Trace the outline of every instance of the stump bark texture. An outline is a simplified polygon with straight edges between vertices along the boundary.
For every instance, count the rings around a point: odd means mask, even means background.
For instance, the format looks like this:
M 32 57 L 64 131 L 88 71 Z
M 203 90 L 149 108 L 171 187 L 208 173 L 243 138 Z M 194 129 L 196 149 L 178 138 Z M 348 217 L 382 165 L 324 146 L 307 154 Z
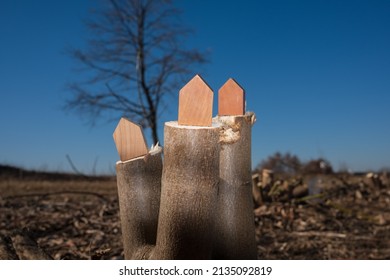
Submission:
M 144 156 L 124 162 L 120 161 L 116 163 L 118 194 L 119 198 L 120 214 L 124 248 L 124 254 L 126 259 L 148 259 L 156 242 L 159 209 L 160 203 L 162 164 L 162 148 L 160 147 L 156 153 Z
M 255 230 L 253 209 L 252 186 L 251 163 L 251 129 L 255 115 L 249 114 L 242 116 L 219 116 L 218 119 L 221 125 L 220 136 L 220 158 L 218 203 L 216 208 L 217 216 L 215 221 L 216 227 L 216 233 L 214 244 L 214 259 L 256 259 L 257 255 L 255 237 Z
M 210 259 L 212 255 L 212 247 L 215 217 L 214 209 L 217 201 L 219 178 L 219 126 L 204 127 L 182 126 L 174 122 L 167 122 L 164 129 L 164 164 L 162 182 L 161 204 L 156 248 L 151 258 L 158 259 Z

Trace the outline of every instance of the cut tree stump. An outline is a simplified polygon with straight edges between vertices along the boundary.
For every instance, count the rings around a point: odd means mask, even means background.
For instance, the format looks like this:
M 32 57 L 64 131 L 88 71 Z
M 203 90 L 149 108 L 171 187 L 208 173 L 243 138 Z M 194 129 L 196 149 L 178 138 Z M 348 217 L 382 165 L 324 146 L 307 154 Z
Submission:
M 125 259 L 148 259 L 156 242 L 157 229 L 160 200 L 161 186 L 162 162 L 162 148 L 158 146 L 153 147 L 148 153 L 146 144 L 142 130 L 140 126 L 122 117 L 114 133 L 114 138 L 121 160 L 116 163 L 118 194 L 119 198 L 120 216 Z
M 164 129 L 164 164 L 162 168 L 161 149 L 155 154 L 148 154 L 140 127 L 126 120 L 122 120 L 113 135 L 122 161 L 117 163 L 117 179 L 121 221 L 126 259 L 157 259 L 161 260 L 194 259 L 257 259 L 251 183 L 251 127 L 255 120 L 254 113 L 244 114 L 245 105 L 244 91 L 232 78 L 220 89 L 221 111 L 219 117 L 212 120 L 213 92 L 200 76 L 198 74 L 179 91 L 178 121 L 166 122 Z M 141 146 L 136 149 L 132 145 Z
M 217 200 L 219 179 L 219 126 L 208 127 L 182 126 L 175 122 L 166 122 L 164 130 L 164 164 L 162 180 L 161 201 L 156 248 L 151 259 L 163 259 L 167 260 L 180 259 L 210 259 L 212 255 L 213 232 L 214 224 L 219 221 L 214 212 Z
M 162 164 L 162 148 L 158 147 L 155 152 L 152 152 L 145 156 L 123 162 L 119 161 L 116 165 L 120 216 L 125 259 L 149 259 L 152 250 L 155 245 L 156 241 L 158 218 L 160 203 Z
M 216 209 L 218 220 L 216 223 L 216 238 L 214 242 L 213 258 L 218 259 L 257 259 L 255 232 L 253 209 L 251 163 L 251 129 L 256 117 L 251 113 L 245 114 L 245 93 L 243 88 L 234 80 L 230 78 L 220 89 L 218 96 L 219 102 L 217 119 L 221 126 L 219 142 L 221 146 L 220 153 L 220 167 L 219 172 L 220 178 L 218 199 L 218 203 Z
M 230 78 L 219 90 L 218 97 L 218 116 L 235 115 L 245 115 L 245 91 L 234 79 Z
M 217 207 L 215 207 L 216 215 L 216 234 L 214 242 L 214 246 L 213 259 L 257 259 L 257 252 L 256 248 L 254 216 L 253 212 L 254 206 L 252 194 L 251 153 L 251 128 L 255 119 L 253 113 L 248 113 L 244 116 L 219 116 L 218 119 L 221 126 L 219 142 L 221 146 L 220 149 L 220 163 L 219 174 L 220 178 Z
M 212 124 L 213 92 L 203 79 L 197 74 L 193 79 L 186 84 L 180 91 L 179 94 L 178 125 L 204 126 L 211 126 Z
M 113 136 L 121 161 L 125 161 L 146 155 L 148 151 L 145 139 L 143 133 L 142 128 L 138 125 L 125 118 L 121 118 L 113 134 Z

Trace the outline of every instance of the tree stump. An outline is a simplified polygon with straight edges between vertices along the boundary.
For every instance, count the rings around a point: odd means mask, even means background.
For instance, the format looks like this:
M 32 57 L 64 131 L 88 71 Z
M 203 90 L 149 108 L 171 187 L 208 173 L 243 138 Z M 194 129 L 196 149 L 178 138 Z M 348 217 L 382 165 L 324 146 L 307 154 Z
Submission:
M 251 180 L 251 128 L 255 119 L 253 112 L 243 115 L 245 109 L 244 90 L 231 78 L 220 90 L 223 114 L 212 120 L 212 112 L 213 92 L 197 74 L 180 92 L 178 121 L 164 123 L 164 168 L 161 161 L 161 149 L 155 154 L 144 155 L 146 146 L 141 135 L 133 135 L 127 136 L 122 134 L 142 134 L 140 127 L 128 121 L 121 120 L 114 135 L 119 154 L 125 154 L 117 164 L 118 189 L 125 254 L 125 259 L 160 259 L 164 260 L 183 259 L 257 259 Z M 134 157 L 141 154 L 142 156 L 123 161 L 129 157 Z
M 218 197 L 218 202 L 216 224 L 216 233 L 214 245 L 214 259 L 257 259 L 254 218 L 253 209 L 251 163 L 251 129 L 254 118 L 253 112 L 243 116 L 219 116 L 218 119 L 221 124 L 220 137 L 220 143 L 221 147 L 220 156 L 220 166 L 219 173 L 220 179 Z
M 123 162 L 119 161 L 116 165 L 118 193 L 119 199 L 121 225 L 123 238 L 124 250 L 125 259 L 148 259 L 152 249 L 156 242 L 157 229 L 161 187 L 162 161 L 161 153 L 163 148 L 159 147 L 155 153 L 150 153 L 145 156 Z
M 156 242 L 157 229 L 161 187 L 162 161 L 162 147 L 154 147 L 148 154 L 146 142 L 140 126 L 122 117 L 113 135 L 121 161 L 117 162 L 116 166 L 121 225 L 123 239 L 125 259 L 148 259 Z
M 152 259 L 210 259 L 212 255 L 213 232 L 215 221 L 215 215 L 214 211 L 217 200 L 219 177 L 219 125 L 208 127 L 182 126 L 174 122 L 167 122 L 164 129 L 164 164 L 162 182 L 161 203 L 156 247 Z

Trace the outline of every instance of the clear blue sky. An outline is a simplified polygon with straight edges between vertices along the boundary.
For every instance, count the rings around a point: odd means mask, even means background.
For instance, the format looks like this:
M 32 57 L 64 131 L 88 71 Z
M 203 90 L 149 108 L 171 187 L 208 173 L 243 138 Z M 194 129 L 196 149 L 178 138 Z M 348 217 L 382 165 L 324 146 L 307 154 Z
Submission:
M 252 151 L 253 167 L 275 151 L 295 153 L 303 160 L 321 157 L 329 159 L 335 169 L 346 166 L 354 171 L 377 169 L 390 166 L 390 1 L 333 1 L 257 1 L 253 0 L 233 1 L 177 1 L 177 6 L 183 10 L 183 23 L 194 29 L 196 33 L 186 41 L 191 46 L 211 51 L 211 62 L 200 69 L 194 69 L 194 74 L 199 72 L 216 93 L 221 85 L 230 77 L 234 78 L 246 89 L 248 109 L 256 113 L 258 121 L 253 128 Z M 1 0 L 0 8 L 0 163 L 12 164 L 28 168 L 65 171 L 71 170 L 65 156 L 69 154 L 77 167 L 83 172 L 90 173 L 96 160 L 98 172 L 114 172 L 114 165 L 118 157 L 112 138 L 116 123 L 102 123 L 90 129 L 79 116 L 62 112 L 61 107 L 67 95 L 65 85 L 81 74 L 71 71 L 77 65 L 63 52 L 67 46 L 82 47 L 88 35 L 83 20 L 89 17 L 89 10 L 95 5 L 95 1 Z M 177 119 L 177 101 L 173 100 L 161 122 Z

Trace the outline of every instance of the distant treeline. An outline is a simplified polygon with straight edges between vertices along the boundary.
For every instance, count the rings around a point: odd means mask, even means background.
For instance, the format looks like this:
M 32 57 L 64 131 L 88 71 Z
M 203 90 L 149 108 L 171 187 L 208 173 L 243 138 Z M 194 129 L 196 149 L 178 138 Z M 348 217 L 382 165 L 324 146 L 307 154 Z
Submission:
M 9 179 L 34 180 L 64 181 L 81 180 L 108 180 L 112 179 L 112 176 L 91 176 L 87 175 L 61 172 L 49 172 L 32 170 L 28 170 L 18 167 L 8 165 L 4 165 L 0 164 L 0 180 Z

